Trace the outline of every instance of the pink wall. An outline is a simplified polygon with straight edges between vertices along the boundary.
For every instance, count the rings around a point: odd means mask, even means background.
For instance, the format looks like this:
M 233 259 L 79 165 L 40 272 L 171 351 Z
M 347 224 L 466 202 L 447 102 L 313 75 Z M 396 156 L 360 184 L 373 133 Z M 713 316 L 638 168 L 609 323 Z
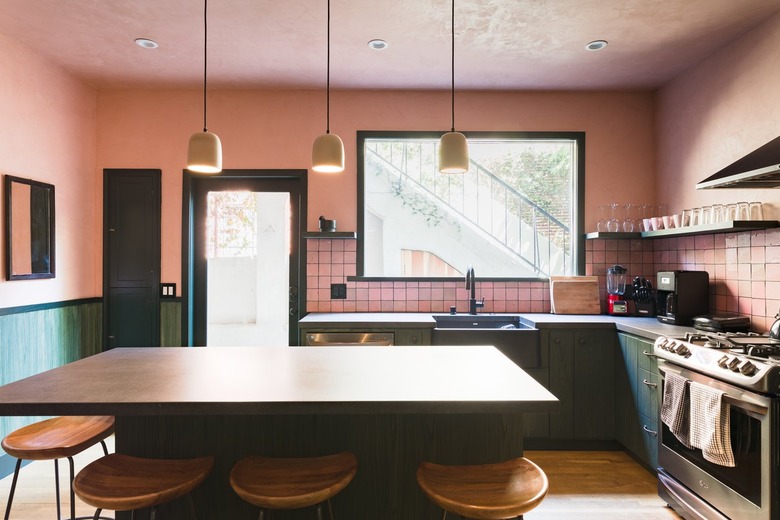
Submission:
M 42 59 L 17 43 L 0 35 L 0 62 L 2 66 L 0 77 L 0 113 L 2 117 L 0 128 L 0 173 L 55 184 L 56 210 L 56 278 L 43 280 L 5 281 L 5 258 L 0 258 L 0 308 L 97 296 L 101 293 L 99 281 L 100 265 L 99 237 L 102 224 L 93 203 L 102 187 L 94 182 L 96 121 L 96 93 L 61 69 Z M 5 251 L 4 234 L 0 234 L 0 251 Z M 4 228 L 4 212 L 0 212 L 0 225 Z
M 659 203 L 667 203 L 672 211 L 706 204 L 757 200 L 771 207 L 764 218 L 780 219 L 780 190 L 695 190 L 695 184 L 780 135 L 780 97 L 778 93 L 780 70 L 778 66 L 780 43 L 780 15 L 776 15 L 760 26 L 713 55 L 660 90 L 657 99 L 657 150 L 658 164 L 656 188 Z
M 457 95 L 457 124 L 462 130 L 553 130 L 586 132 L 586 223 L 592 229 L 597 218 L 594 207 L 612 201 L 652 202 L 654 183 L 653 98 L 651 93 L 522 93 L 468 92 Z M 202 127 L 199 91 L 169 91 L 105 90 L 98 93 L 98 168 L 160 168 L 163 172 L 163 219 L 162 280 L 180 283 L 181 178 L 189 135 Z M 219 135 L 223 143 L 224 168 L 309 168 L 312 139 L 324 131 L 324 93 L 309 91 L 258 91 L 228 90 L 209 93 L 209 129 Z M 346 171 L 340 175 L 309 173 L 308 230 L 317 230 L 317 217 L 322 214 L 337 220 L 341 230 L 356 229 L 356 130 L 419 130 L 446 129 L 449 123 L 449 93 L 441 92 L 353 91 L 331 93 L 331 131 L 343 137 L 348 160 Z M 625 183 L 628 173 L 635 179 Z

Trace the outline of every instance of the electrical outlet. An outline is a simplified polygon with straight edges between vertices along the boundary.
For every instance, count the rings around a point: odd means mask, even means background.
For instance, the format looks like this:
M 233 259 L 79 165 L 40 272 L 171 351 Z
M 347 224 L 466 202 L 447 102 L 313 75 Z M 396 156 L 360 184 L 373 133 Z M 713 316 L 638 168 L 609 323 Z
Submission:
M 346 283 L 336 284 L 331 284 L 331 299 L 346 299 L 347 295 Z

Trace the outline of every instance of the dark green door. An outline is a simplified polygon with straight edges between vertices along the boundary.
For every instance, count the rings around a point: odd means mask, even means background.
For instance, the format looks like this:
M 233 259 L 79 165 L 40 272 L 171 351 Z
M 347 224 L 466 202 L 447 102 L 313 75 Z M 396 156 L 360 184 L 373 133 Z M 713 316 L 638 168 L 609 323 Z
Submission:
M 104 335 L 103 346 L 104 350 L 117 347 L 148 347 L 160 345 L 160 254 L 161 214 L 161 170 L 120 169 L 105 169 L 104 174 Z

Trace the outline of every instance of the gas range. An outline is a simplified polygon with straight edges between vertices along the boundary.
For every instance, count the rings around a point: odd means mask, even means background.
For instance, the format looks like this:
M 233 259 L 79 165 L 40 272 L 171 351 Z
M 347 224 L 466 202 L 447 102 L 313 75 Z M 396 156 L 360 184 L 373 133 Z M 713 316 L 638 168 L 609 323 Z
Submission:
M 671 337 L 661 336 L 654 342 L 654 354 L 659 358 L 752 391 L 765 394 L 780 394 L 780 341 L 754 333 L 723 332 L 687 333 L 684 337 Z

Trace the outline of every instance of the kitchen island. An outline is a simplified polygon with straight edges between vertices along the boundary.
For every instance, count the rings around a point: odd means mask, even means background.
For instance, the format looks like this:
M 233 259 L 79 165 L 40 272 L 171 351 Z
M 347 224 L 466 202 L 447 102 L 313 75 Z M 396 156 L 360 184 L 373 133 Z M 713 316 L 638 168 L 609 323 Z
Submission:
M 557 411 L 557 399 L 493 347 L 429 347 L 207 348 L 115 349 L 0 387 L 0 415 L 116 415 L 116 451 L 140 456 L 177 458 L 213 454 L 218 458 L 213 473 L 195 495 L 201 519 L 254 519 L 258 512 L 243 502 L 229 489 L 228 474 L 233 464 L 244 455 L 303 456 L 350 450 L 357 456 L 359 467 L 354 481 L 332 501 L 338 518 L 349 519 L 437 518 L 438 513 L 417 488 L 414 470 L 423 459 L 447 464 L 489 462 L 522 455 L 523 413 Z M 187 518 L 185 509 L 172 504 L 165 518 Z M 281 518 L 311 518 L 312 510 L 277 515 Z

